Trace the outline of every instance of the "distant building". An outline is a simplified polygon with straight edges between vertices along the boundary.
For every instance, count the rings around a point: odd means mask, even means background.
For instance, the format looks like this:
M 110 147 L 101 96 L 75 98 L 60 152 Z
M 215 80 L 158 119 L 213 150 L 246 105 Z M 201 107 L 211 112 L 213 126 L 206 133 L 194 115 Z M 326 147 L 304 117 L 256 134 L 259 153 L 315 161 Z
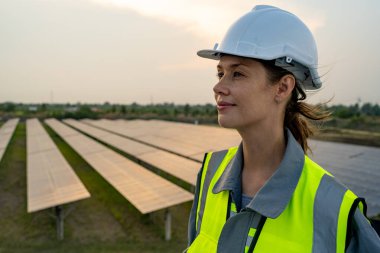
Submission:
M 39 111 L 38 110 L 38 106 L 34 105 L 30 105 L 28 108 L 28 111 L 33 112 Z
M 76 112 L 80 109 L 79 108 L 78 106 L 68 106 L 70 107 L 65 107 L 64 111 L 67 112 Z
M 101 111 L 98 107 L 94 106 L 92 108 L 91 106 L 91 111 L 94 112 L 101 112 Z

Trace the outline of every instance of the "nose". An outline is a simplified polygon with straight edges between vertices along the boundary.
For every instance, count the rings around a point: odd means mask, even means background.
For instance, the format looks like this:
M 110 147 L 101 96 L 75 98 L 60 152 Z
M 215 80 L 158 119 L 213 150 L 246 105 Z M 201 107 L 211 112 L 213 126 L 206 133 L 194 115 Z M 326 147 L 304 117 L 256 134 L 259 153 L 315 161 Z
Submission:
M 214 86 L 213 89 L 215 95 L 229 95 L 230 92 L 228 86 L 227 87 L 225 78 L 222 77 Z

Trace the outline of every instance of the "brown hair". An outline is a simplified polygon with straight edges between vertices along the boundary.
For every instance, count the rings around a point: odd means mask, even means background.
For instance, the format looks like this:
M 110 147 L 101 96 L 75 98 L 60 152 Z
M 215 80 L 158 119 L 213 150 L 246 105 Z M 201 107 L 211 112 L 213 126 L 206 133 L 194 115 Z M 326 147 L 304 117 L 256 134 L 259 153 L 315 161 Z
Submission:
M 306 99 L 306 93 L 302 88 L 298 81 L 296 81 L 295 89 L 293 89 L 291 97 L 286 107 L 284 123 L 284 126 L 288 128 L 301 146 L 304 152 L 306 153 L 311 150 L 307 142 L 307 138 L 312 136 L 316 133 L 317 129 L 314 124 L 320 121 L 325 121 L 330 117 L 331 113 L 322 108 L 326 104 L 318 105 L 312 105 L 302 101 Z M 290 74 L 294 76 L 292 73 L 280 67 L 274 65 L 274 61 L 258 60 L 265 67 L 269 81 L 273 83 L 278 81 L 285 75 Z

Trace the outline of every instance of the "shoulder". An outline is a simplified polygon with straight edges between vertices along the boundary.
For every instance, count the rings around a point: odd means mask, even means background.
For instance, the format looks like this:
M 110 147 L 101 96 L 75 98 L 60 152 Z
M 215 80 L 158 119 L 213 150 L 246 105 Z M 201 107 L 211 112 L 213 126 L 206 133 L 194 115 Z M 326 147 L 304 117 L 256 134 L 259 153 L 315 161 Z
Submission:
M 209 164 L 214 164 L 212 165 L 220 164 L 226 156 L 232 157 L 236 155 L 238 148 L 239 147 L 229 147 L 231 148 L 216 151 L 212 151 L 205 153 L 202 165 L 202 168 L 207 167 L 208 167 Z
M 330 190 L 340 191 L 342 195 L 344 193 L 349 189 L 337 179 L 328 171 L 315 162 L 306 155 L 305 156 L 305 160 L 303 170 L 303 174 L 305 174 L 306 180 L 307 180 L 319 190 L 323 190 L 323 188 L 326 188 Z
M 309 157 L 305 155 L 305 162 L 303 170 L 304 179 L 315 194 L 315 200 L 317 205 L 323 207 L 319 209 L 325 214 L 327 214 L 326 210 L 337 209 L 334 211 L 338 211 L 346 206 L 348 211 L 354 203 L 358 197 L 350 190 L 329 172 L 313 161 Z
M 334 176 L 330 173 L 330 172 L 323 168 L 317 163 L 310 158 L 309 156 L 305 155 L 304 166 L 304 170 L 307 170 L 305 171 L 313 176 L 318 176 L 320 177 L 326 174 L 332 177 Z
M 209 156 L 215 156 L 226 155 L 228 153 L 233 153 L 235 154 L 238 149 L 238 146 L 234 146 L 232 147 L 228 147 L 230 148 L 220 150 L 212 151 L 205 153 L 205 155 L 204 159 L 206 159 L 208 155 Z

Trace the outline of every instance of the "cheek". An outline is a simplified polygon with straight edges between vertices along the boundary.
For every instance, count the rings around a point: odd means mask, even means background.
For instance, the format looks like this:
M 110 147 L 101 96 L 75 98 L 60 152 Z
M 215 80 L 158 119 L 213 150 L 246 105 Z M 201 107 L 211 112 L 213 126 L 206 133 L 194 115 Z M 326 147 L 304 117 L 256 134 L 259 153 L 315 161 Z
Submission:
M 254 115 L 258 116 L 269 112 L 273 106 L 273 102 L 271 99 L 271 95 L 263 92 L 259 93 L 258 91 L 256 94 L 251 91 L 247 91 L 243 94 L 241 95 L 242 99 L 241 101 L 245 101 L 241 103 L 242 109 L 242 113 L 245 115 L 250 116 Z

